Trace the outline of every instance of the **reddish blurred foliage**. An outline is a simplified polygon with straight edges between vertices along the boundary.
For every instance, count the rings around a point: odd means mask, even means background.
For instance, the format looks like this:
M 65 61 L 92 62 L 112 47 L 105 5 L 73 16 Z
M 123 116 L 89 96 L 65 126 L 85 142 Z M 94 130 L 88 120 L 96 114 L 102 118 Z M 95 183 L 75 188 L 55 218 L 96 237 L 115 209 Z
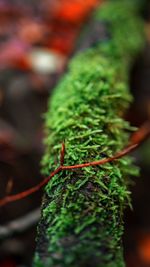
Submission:
M 138 252 L 139 256 L 143 262 L 149 266 L 150 266 L 150 234 L 146 233 L 148 234 L 146 234 L 140 238 L 140 240 L 138 246 Z
M 39 12 L 35 15 L 33 12 L 32 7 L 31 9 L 22 4 L 21 10 L 19 6 L 14 7 L 11 3 L 6 3 L 0 6 L 0 12 L 1 16 L 0 21 L 0 39 L 5 39 L 2 41 L 0 41 L 0 60 L 1 64 L 0 68 L 4 68 L 11 66 L 23 69 L 32 69 L 32 63 L 28 55 L 36 45 L 40 45 L 40 47 L 47 48 L 51 51 L 53 51 L 67 55 L 71 53 L 75 44 L 75 39 L 78 32 L 82 24 L 89 14 L 94 7 L 98 4 L 99 0 L 71 0 L 73 1 L 65 0 L 56 0 L 54 1 L 48 0 L 44 2 L 46 3 L 39 2 L 38 5 Z
M 126 263 L 128 267 L 149 267 L 150 265 L 150 235 L 149 231 L 140 232 L 139 228 L 134 237 L 135 239 L 135 246 L 134 250 L 132 250 L 128 251 L 126 259 Z
M 93 8 L 97 5 L 99 1 L 97 0 L 85 0 L 87 1 L 81 0 L 75 0 L 71 1 L 67 0 L 60 0 L 56 6 L 56 16 L 58 19 L 73 23 L 78 25 L 81 22 L 85 19 L 87 15 L 91 10 Z

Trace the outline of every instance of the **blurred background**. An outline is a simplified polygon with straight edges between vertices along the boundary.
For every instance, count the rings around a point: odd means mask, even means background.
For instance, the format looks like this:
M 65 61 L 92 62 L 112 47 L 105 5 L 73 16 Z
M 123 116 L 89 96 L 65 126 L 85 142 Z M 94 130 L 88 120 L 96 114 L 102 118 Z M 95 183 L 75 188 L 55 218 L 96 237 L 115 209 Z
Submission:
M 42 179 L 40 172 L 40 162 L 44 149 L 42 142 L 43 134 L 43 115 L 47 108 L 47 101 L 53 89 L 67 68 L 67 61 L 79 50 L 84 50 L 90 45 L 94 45 L 100 38 L 107 39 L 107 33 L 104 26 L 94 26 L 94 30 L 90 31 L 91 19 L 84 38 L 80 38 L 79 36 L 97 4 L 98 0 L 47 0 L 43 1 L 29 0 L 0 0 L 0 199 L 11 193 L 17 193 L 27 189 L 39 183 Z M 0 267 L 30 267 L 35 247 L 36 228 L 39 217 L 39 209 L 43 192 L 39 192 L 27 198 L 0 208 Z M 124 244 L 127 267 L 150 267 L 150 140 L 147 140 L 134 154 L 137 163 L 141 168 L 141 176 L 134 179 L 135 183 L 132 187 L 133 210 L 126 210 L 125 219 L 125 225 Z M 147 39 L 145 49 L 136 59 L 130 77 L 131 90 L 135 99 L 126 117 L 134 126 L 139 126 L 150 117 L 150 5 L 148 4 L 141 15 L 145 21 L 145 30 Z

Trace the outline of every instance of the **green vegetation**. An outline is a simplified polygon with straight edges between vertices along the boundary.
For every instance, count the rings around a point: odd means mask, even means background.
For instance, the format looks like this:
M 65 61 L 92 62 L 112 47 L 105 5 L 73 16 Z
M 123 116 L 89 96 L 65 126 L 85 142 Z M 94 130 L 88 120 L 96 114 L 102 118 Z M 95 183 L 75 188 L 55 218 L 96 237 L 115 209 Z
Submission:
M 138 15 L 137 6 L 131 1 L 126 0 L 122 1 L 109 1 L 98 9 L 95 19 L 105 22 L 110 33 L 109 41 L 102 41 L 94 47 L 76 56 L 70 64 L 68 73 L 59 84 L 50 100 L 46 120 L 46 126 L 47 136 L 45 141 L 46 151 L 42 162 L 43 166 L 43 174 L 47 175 L 55 169 L 59 163 L 61 143 L 65 141 L 66 148 L 65 165 L 70 165 L 97 160 L 106 156 L 114 155 L 116 151 L 120 151 L 128 142 L 128 130 L 132 130 L 129 124 L 122 117 L 132 99 L 129 92 L 128 83 L 129 73 L 134 57 L 142 47 L 144 43 L 143 24 Z M 128 190 L 129 176 L 137 173 L 137 169 L 133 166 L 131 157 L 126 157 L 112 163 L 71 171 L 62 172 L 54 177 L 46 187 L 42 210 L 42 219 L 45 223 L 44 235 L 46 235 L 47 243 L 44 253 L 38 249 L 34 261 L 34 266 L 39 267 L 123 267 L 124 263 L 122 249 L 123 219 L 123 210 L 130 202 L 130 194 Z M 38 243 L 42 234 L 42 222 L 38 228 L 39 234 Z

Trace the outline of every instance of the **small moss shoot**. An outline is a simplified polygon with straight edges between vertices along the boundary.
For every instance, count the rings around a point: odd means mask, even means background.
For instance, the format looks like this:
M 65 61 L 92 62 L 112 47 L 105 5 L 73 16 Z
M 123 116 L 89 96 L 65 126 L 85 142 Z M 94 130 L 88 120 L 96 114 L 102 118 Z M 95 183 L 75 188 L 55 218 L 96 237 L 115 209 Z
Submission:
M 106 23 L 111 36 L 107 41 L 100 40 L 96 46 L 75 56 L 69 66 L 69 71 L 54 91 L 53 95 L 49 102 L 48 110 L 46 114 L 46 130 L 47 136 L 45 140 L 46 151 L 42 162 L 44 175 L 49 175 L 59 163 L 59 158 L 61 143 L 65 141 L 66 148 L 65 165 L 72 165 L 97 160 L 106 156 L 111 156 L 122 149 L 128 142 L 128 131 L 133 128 L 123 119 L 123 115 L 132 99 L 129 90 L 129 73 L 134 58 L 144 45 L 143 23 L 139 17 L 137 7 L 134 1 L 122 0 L 105 2 L 96 12 L 95 19 Z M 123 228 L 123 213 L 125 206 L 130 204 L 130 194 L 128 187 L 130 181 L 129 176 L 137 174 L 137 168 L 133 166 L 131 157 L 127 157 L 101 166 L 90 167 L 72 171 L 65 171 L 57 175 L 47 184 L 43 201 L 41 222 L 38 228 L 37 250 L 33 266 L 38 267 L 121 267 L 125 266 L 123 258 L 122 240 Z

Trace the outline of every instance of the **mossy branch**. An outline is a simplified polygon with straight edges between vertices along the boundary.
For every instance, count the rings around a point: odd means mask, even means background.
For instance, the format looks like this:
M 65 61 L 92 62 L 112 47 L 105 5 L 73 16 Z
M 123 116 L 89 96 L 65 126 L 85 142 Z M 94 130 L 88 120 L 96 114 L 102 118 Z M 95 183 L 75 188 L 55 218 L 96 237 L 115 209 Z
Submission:
M 52 98 L 49 103 L 48 111 L 46 115 L 46 121 L 47 137 L 45 141 L 46 151 L 43 161 L 43 173 L 47 175 L 53 170 L 58 161 L 62 140 L 65 140 L 66 151 L 65 158 L 65 165 L 72 166 L 79 164 L 78 168 L 71 171 L 67 168 L 58 172 L 47 184 L 43 201 L 41 221 L 38 228 L 37 250 L 33 266 L 56 267 L 124 267 L 121 238 L 123 233 L 123 223 L 122 219 L 124 207 L 130 203 L 130 194 L 128 187 L 130 182 L 129 175 L 137 173 L 137 169 L 133 165 L 130 157 L 114 160 L 103 165 L 89 165 L 89 162 L 102 160 L 106 157 L 110 158 L 128 144 L 128 131 L 133 128 L 123 119 L 123 115 L 132 99 L 129 92 L 128 83 L 130 69 L 134 58 L 144 44 L 143 24 L 138 14 L 138 8 L 134 1 L 122 0 L 107 1 L 97 12 L 96 20 L 107 25 L 110 38 L 106 40 L 100 40 L 99 44 L 74 58 L 70 64 L 68 73 L 55 90 Z M 81 169 L 82 162 L 88 162 L 88 164 Z

